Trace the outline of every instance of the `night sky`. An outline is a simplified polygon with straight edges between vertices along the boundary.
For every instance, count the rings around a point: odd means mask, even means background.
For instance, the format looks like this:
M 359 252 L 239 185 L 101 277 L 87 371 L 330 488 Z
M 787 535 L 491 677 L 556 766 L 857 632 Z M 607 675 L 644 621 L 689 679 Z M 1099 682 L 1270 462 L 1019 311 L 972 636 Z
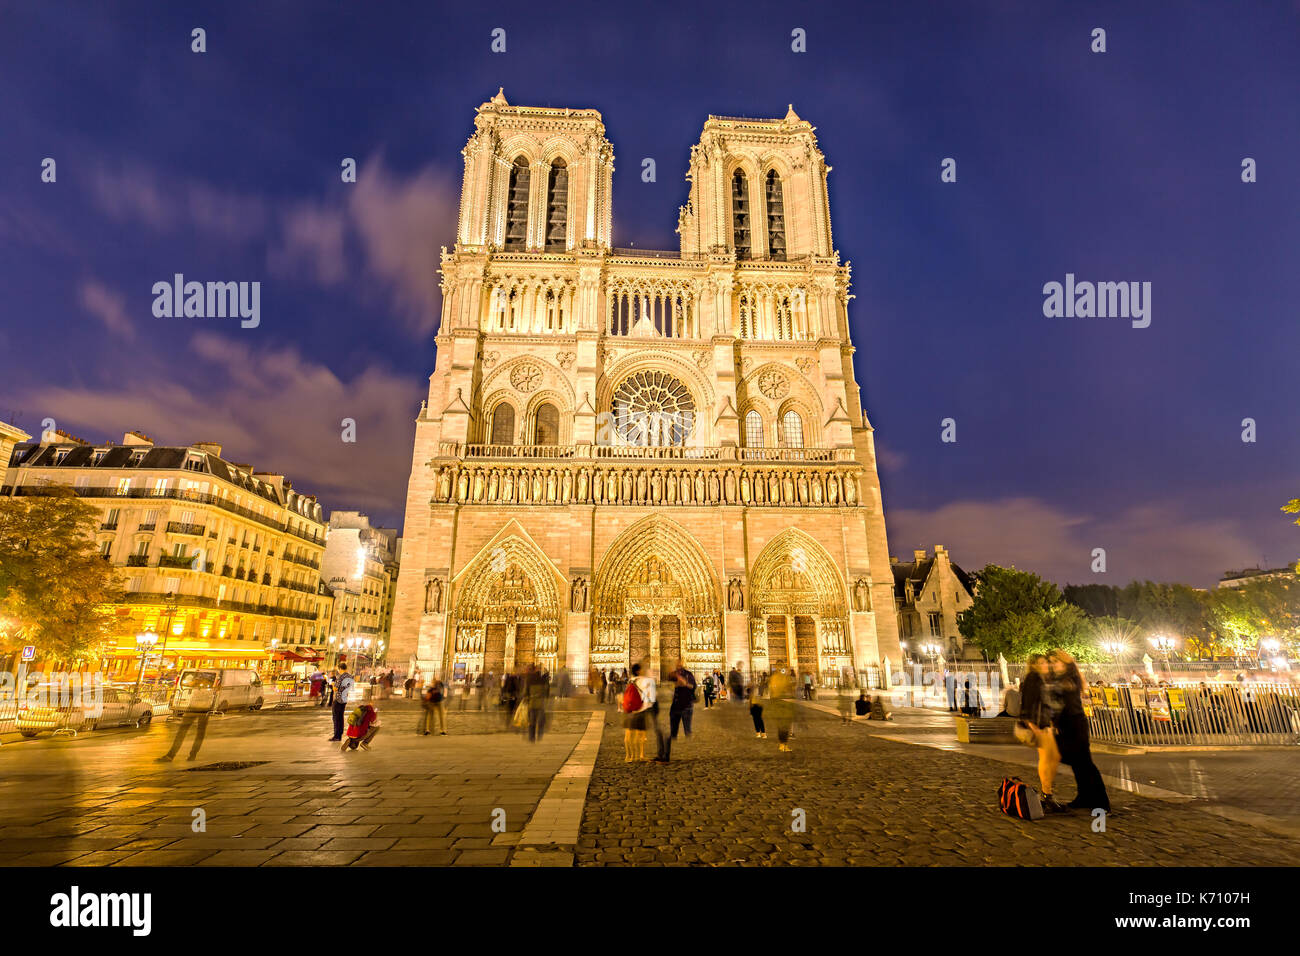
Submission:
M 413 425 L 434 361 L 437 247 L 453 242 L 461 160 L 476 108 L 503 86 L 510 103 L 600 109 L 615 150 L 615 244 L 672 249 L 689 151 L 709 113 L 780 118 L 789 104 L 814 124 L 828 162 L 835 245 L 853 265 L 852 329 L 864 406 L 876 430 L 891 551 L 945 544 L 969 570 L 991 561 L 1034 569 L 1062 583 L 1124 583 L 1133 577 L 1211 585 L 1225 569 L 1296 560 L 1300 532 L 1278 508 L 1300 492 L 1296 358 L 1300 351 L 1300 3 L 1055 3 L 737 4 L 467 4 L 463 14 L 428 3 L 3 3 L 0 17 L 0 417 L 38 434 L 42 418 L 96 443 L 137 428 L 161 443 L 221 440 L 230 459 L 285 474 L 329 508 L 357 508 L 400 528 Z M 235 319 L 154 318 L 152 285 L 179 272 L 194 280 L 261 281 L 261 326 L 242 330 Z M 1151 327 L 1135 330 L 1126 319 L 1044 318 L 1042 286 L 1070 272 L 1080 280 L 1152 282 Z M 342 157 L 358 159 L 359 183 L 340 182 Z M 192 28 L 207 29 L 207 53 L 190 52 Z M 489 52 L 493 27 L 506 29 L 507 53 Z M 1108 574 L 1090 572 L 1095 547 L 1107 549 Z M 957 159 L 957 183 L 939 181 L 944 157 Z M 1241 182 L 1242 158 L 1257 160 L 1258 183 Z M 656 159 L 658 182 L 641 182 L 641 158 Z M 1092 28 L 1106 29 L 1107 53 L 1090 52 Z M 340 441 L 342 418 L 357 420 L 357 443 Z M 957 442 L 940 442 L 941 419 L 956 419 Z M 43 158 L 57 160 L 57 183 L 40 182 Z M 791 52 L 793 29 L 806 30 L 808 53 Z M 1257 421 L 1257 442 L 1240 440 L 1246 417 Z

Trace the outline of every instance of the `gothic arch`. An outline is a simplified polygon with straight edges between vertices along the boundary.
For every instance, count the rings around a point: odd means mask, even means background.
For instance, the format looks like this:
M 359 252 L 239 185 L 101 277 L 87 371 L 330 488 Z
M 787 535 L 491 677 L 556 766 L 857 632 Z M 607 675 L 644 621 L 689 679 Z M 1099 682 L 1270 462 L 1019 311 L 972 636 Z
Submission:
M 749 611 L 751 650 L 756 667 L 771 668 L 778 663 L 795 665 L 802 672 L 812 667 L 823 673 L 853 666 L 847 627 L 847 596 L 843 578 L 827 550 L 809 534 L 791 527 L 775 536 L 762 550 L 750 570 Z M 769 634 L 769 622 L 780 620 L 783 631 Z
M 721 622 L 721 591 L 717 574 L 699 543 L 675 521 L 652 514 L 634 523 L 620 534 L 606 551 L 594 580 L 592 660 L 597 663 L 626 663 L 630 651 L 629 625 L 632 618 L 641 615 L 657 621 L 660 616 L 678 618 L 682 653 L 688 659 L 722 665 Z
M 536 545 L 522 533 L 501 534 L 488 543 L 452 580 L 450 663 L 465 662 L 469 673 L 501 666 L 509 667 L 514 660 L 512 651 L 514 639 L 521 625 L 530 628 L 533 635 L 536 659 L 554 668 L 556 664 L 561 616 L 559 573 Z M 502 663 L 495 659 L 491 641 L 493 625 L 501 627 L 505 647 Z

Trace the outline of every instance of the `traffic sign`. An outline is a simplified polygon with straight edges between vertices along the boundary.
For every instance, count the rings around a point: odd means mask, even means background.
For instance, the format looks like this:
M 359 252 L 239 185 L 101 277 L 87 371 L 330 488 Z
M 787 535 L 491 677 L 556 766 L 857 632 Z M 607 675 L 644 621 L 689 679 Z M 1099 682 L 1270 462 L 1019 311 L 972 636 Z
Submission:
M 23 647 L 21 654 L 21 661 L 29 661 L 34 660 L 35 654 L 35 647 L 31 645 L 28 645 Z

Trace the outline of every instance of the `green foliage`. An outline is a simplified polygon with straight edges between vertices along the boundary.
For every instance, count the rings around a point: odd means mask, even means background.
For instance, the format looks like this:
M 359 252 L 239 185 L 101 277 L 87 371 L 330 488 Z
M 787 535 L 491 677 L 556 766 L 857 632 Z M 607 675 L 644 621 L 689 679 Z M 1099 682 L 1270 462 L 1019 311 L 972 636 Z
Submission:
M 1056 585 L 1033 573 L 989 564 L 975 574 L 976 587 L 974 604 L 959 620 L 959 629 L 965 639 L 979 645 L 991 659 L 1001 653 L 1010 661 L 1022 661 L 1030 654 L 1043 652 L 1058 647 L 1069 651 L 1082 661 L 1098 660 L 1100 655 L 1087 624 L 1087 617 L 1081 609 L 1067 602 Z
M 112 619 L 111 605 L 123 597 L 117 572 L 95 552 L 94 536 L 99 520 L 99 511 L 67 492 L 20 498 L 0 498 L 0 614 L 16 624 L 9 636 L 36 645 L 40 654 L 73 665 L 93 658 L 108 635 Z

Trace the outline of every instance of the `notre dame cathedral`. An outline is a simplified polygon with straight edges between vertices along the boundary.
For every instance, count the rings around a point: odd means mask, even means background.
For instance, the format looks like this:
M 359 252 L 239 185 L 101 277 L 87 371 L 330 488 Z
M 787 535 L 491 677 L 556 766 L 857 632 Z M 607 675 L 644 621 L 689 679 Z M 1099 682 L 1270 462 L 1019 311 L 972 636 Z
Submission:
M 495 671 L 535 661 L 554 671 L 564 664 L 580 685 L 589 671 L 649 659 L 652 674 L 665 674 L 679 655 L 693 668 L 812 672 L 823 685 L 874 677 L 887 659 L 897 668 L 901 655 L 872 429 L 860 406 L 848 331 L 849 272 L 833 246 L 825 161 L 810 124 L 792 110 L 774 120 L 710 115 L 689 155 L 689 202 L 678 212 L 679 252 L 613 248 L 611 195 L 614 155 L 597 110 L 512 106 L 501 92 L 479 107 L 467 146 L 456 243 L 441 261 L 442 310 L 434 370 L 415 434 L 389 661 L 448 676 Z

